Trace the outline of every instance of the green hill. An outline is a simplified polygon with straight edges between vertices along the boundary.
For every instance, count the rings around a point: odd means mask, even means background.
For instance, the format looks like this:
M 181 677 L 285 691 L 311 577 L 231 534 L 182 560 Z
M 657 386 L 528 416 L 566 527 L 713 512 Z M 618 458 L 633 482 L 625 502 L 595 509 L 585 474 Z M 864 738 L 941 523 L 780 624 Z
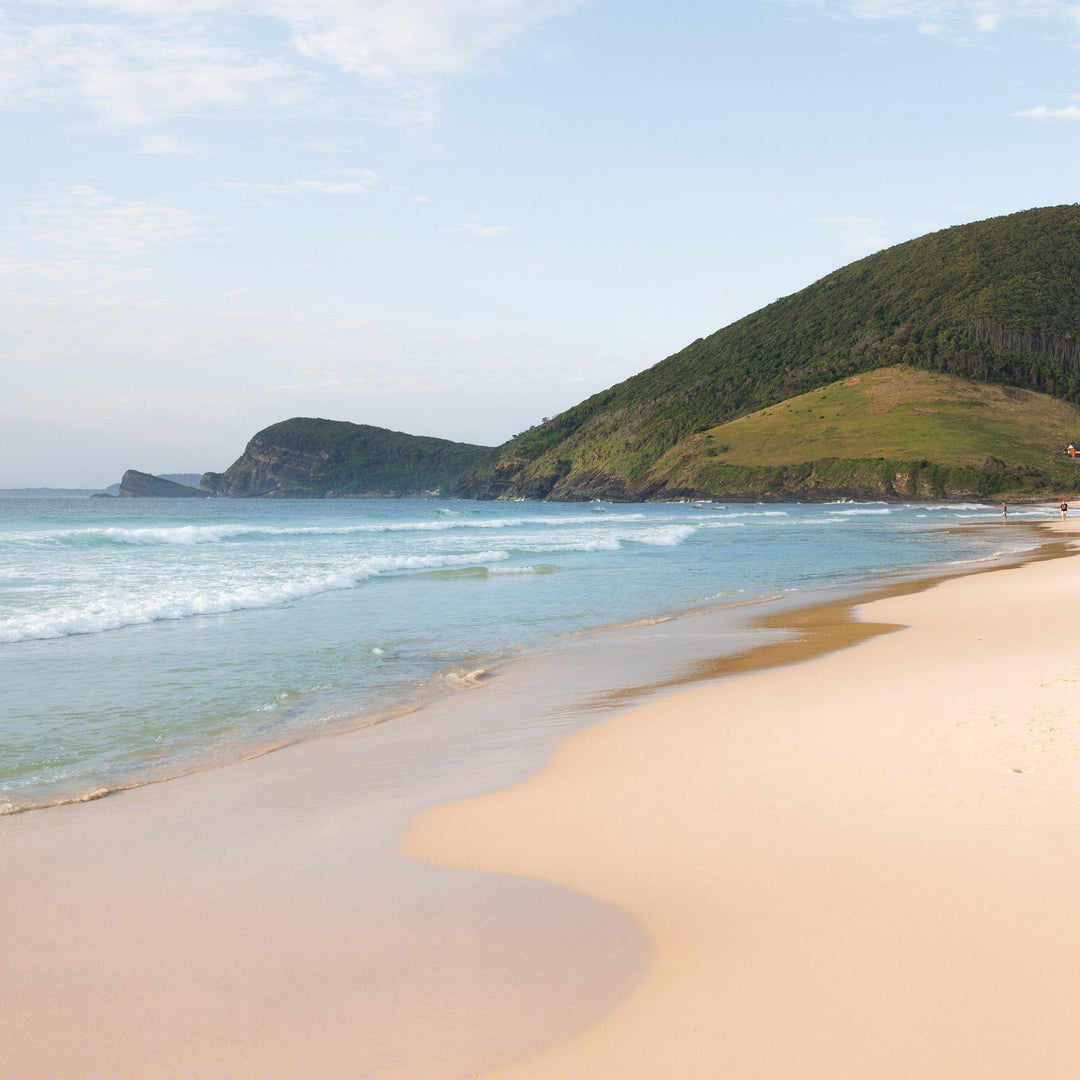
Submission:
M 1063 453 L 1067 443 L 1080 439 L 1080 406 L 1027 390 L 897 365 L 854 376 L 692 436 L 668 452 L 639 482 L 645 491 L 696 496 L 705 492 L 725 497 L 816 499 L 846 497 L 896 498 L 1050 494 L 1074 490 L 1080 480 L 1080 463 Z
M 1041 392 L 1068 401 L 1080 401 L 1080 207 L 1064 206 L 1033 210 L 943 230 L 862 259 L 691 345 L 643 372 L 526 431 L 485 457 L 457 490 L 476 497 L 532 497 L 561 499 L 663 497 L 676 493 L 659 482 L 658 461 L 685 440 L 724 423 L 866 371 L 897 364 Z M 837 458 L 837 451 L 821 443 L 827 457 Z
M 314 418 L 294 418 L 273 425 L 257 433 L 248 443 L 243 455 L 223 473 L 206 473 L 202 479 L 202 490 L 209 494 L 232 497 L 274 496 L 285 497 L 366 496 L 397 496 L 447 493 L 465 473 L 491 448 L 421 436 L 416 436 L 372 426 Z

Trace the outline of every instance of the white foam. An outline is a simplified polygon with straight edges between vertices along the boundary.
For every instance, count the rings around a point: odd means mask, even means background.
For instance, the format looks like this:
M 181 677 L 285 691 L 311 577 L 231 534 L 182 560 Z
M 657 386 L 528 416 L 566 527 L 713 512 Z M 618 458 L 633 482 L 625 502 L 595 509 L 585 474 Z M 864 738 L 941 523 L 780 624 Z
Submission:
M 638 536 L 627 537 L 635 542 L 651 546 L 677 546 L 696 532 L 696 526 L 670 526 Z
M 130 528 L 118 527 L 59 530 L 44 530 L 40 532 L 9 536 L 4 538 L 37 541 L 58 541 L 64 543 L 107 543 L 140 546 L 152 546 L 169 545 L 188 546 L 206 543 L 216 543 L 255 532 L 250 526 L 226 525 L 202 526 L 187 525 L 183 526 Z
M 756 510 L 752 511 L 737 511 L 725 512 L 725 518 L 747 518 L 770 517 L 785 517 L 789 516 L 788 511 L 780 510 Z
M 21 618 L 0 624 L 0 642 L 39 640 L 94 633 L 162 621 L 221 614 L 241 610 L 276 606 L 320 593 L 354 587 L 356 580 L 345 577 L 332 577 L 319 580 L 304 580 L 282 583 L 245 586 L 226 590 L 188 594 L 159 592 L 139 598 L 123 597 L 101 602 L 90 600 L 70 610 L 51 610 L 37 614 L 25 614 Z
M 354 588 L 372 576 L 445 567 L 478 566 L 509 560 L 510 553 L 501 549 L 469 553 L 407 556 L 374 556 L 357 562 L 349 571 L 256 583 L 235 583 L 217 588 L 187 592 L 177 585 L 172 592 L 160 587 L 142 596 L 132 597 L 126 593 L 102 599 L 95 593 L 69 609 L 27 613 L 0 623 L 0 642 L 40 640 L 95 633 L 158 622 L 279 606 L 324 593 Z
M 187 546 L 219 543 L 241 539 L 252 540 L 310 536 L 346 536 L 359 534 L 401 533 L 517 529 L 560 527 L 570 525 L 597 525 L 598 519 L 595 513 L 585 515 L 563 516 L 531 516 L 479 519 L 460 516 L 451 519 L 398 522 L 363 523 L 335 526 L 263 526 L 248 524 L 189 525 L 153 527 L 119 527 L 47 530 L 0 534 L 0 541 L 31 542 L 56 542 L 68 544 L 103 543 L 138 546 Z M 642 513 L 606 514 L 604 525 L 645 521 L 648 516 Z
M 375 574 L 384 574 L 398 571 L 419 570 L 483 565 L 488 563 L 505 561 L 510 558 L 509 552 L 502 550 L 487 550 L 479 552 L 471 552 L 456 554 L 450 553 L 426 555 L 391 556 L 371 556 L 358 563 L 360 573 L 366 577 Z
M 618 551 L 622 549 L 622 542 L 617 538 L 602 539 L 586 539 L 561 543 L 531 544 L 522 549 L 537 553 L 570 552 L 583 552 Z

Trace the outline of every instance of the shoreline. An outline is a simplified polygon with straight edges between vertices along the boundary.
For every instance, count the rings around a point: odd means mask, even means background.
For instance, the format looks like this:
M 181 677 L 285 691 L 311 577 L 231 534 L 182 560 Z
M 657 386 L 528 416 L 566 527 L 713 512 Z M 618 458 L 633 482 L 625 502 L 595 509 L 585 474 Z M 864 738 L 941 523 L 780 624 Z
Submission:
M 1073 974 L 1080 958 L 1080 872 L 1074 869 L 1080 836 L 1074 776 L 1080 765 L 1080 704 L 1069 699 L 1080 668 L 1066 634 L 1080 590 L 1071 556 L 949 578 L 925 590 L 871 599 L 856 606 L 862 623 L 904 628 L 846 648 L 686 689 L 645 702 L 564 740 L 547 766 L 523 785 L 426 812 L 405 841 L 409 854 L 436 862 L 557 882 L 628 911 L 650 937 L 650 966 L 640 986 L 606 1018 L 568 1042 L 483 1076 L 500 1080 L 677 1075 L 691 1077 L 1071 1077 L 1080 1043 L 1073 1020 L 1080 1001 Z M 1075 552 L 1079 528 L 1072 522 L 1045 526 Z
M 67 1075 L 274 1077 L 315 1072 L 325 1077 L 421 1078 L 474 1074 L 564 1041 L 619 1010 L 652 965 L 647 929 L 618 906 L 557 884 L 422 865 L 400 855 L 400 844 L 417 813 L 531 780 L 566 733 L 614 715 L 586 732 L 600 730 L 627 713 L 624 699 L 607 693 L 556 700 L 549 695 L 553 674 L 570 683 L 599 657 L 586 649 L 561 655 L 556 669 L 548 655 L 513 661 L 514 678 L 495 678 L 478 691 L 443 696 L 440 706 L 362 731 L 294 743 L 276 753 L 43 814 L 17 814 L 0 820 L 0 853 L 13 881 L 0 930 L 10 978 L 0 997 L 0 1038 L 18 1080 Z M 694 650 L 715 653 L 718 640 L 705 615 L 610 634 L 609 651 L 655 663 L 654 646 L 681 622 L 684 668 L 692 670 Z M 529 731 L 512 733 L 505 715 L 522 695 L 536 714 Z M 655 693 L 644 708 L 713 687 Z M 728 627 L 727 645 L 745 643 L 746 629 Z M 655 682 L 636 689 L 639 699 L 660 687 Z
M 514 665 L 541 657 L 555 663 L 572 651 L 593 646 L 598 654 L 627 631 L 668 623 L 685 626 L 687 620 L 712 619 L 711 631 L 725 637 L 728 621 L 748 640 L 725 646 L 721 657 L 714 656 L 710 645 L 696 655 L 686 641 L 669 651 L 668 666 L 642 661 L 650 673 L 645 683 L 584 692 L 579 701 L 565 701 L 564 706 L 591 712 L 597 708 L 620 707 L 640 696 L 755 666 L 761 638 L 770 634 L 782 636 L 804 632 L 791 609 L 810 611 L 831 601 L 829 596 L 856 597 L 866 590 L 857 582 L 844 582 L 749 596 L 701 602 L 692 607 L 668 608 L 630 620 L 567 631 L 524 651 L 465 656 L 465 664 L 444 672 L 438 682 L 429 681 L 418 694 L 387 701 L 374 711 L 337 718 L 331 726 L 287 731 L 268 737 L 266 733 L 241 736 L 208 752 L 189 750 L 162 766 L 148 766 L 141 776 L 110 781 L 106 779 L 37 801 L 13 802 L 0 799 L 0 820 L 29 812 L 81 805 L 116 795 L 227 768 L 285 750 L 299 744 L 352 734 L 422 711 L 440 708 L 450 695 L 475 688 L 490 676 L 499 677 Z M 1032 554 L 1028 549 L 955 563 L 911 567 L 885 573 L 888 582 L 929 581 L 1027 560 Z M 1010 521 L 1011 530 L 1040 535 L 1040 521 Z M 997 522 L 980 522 L 954 528 L 997 528 Z M 775 663 L 785 663 L 786 648 L 778 641 Z

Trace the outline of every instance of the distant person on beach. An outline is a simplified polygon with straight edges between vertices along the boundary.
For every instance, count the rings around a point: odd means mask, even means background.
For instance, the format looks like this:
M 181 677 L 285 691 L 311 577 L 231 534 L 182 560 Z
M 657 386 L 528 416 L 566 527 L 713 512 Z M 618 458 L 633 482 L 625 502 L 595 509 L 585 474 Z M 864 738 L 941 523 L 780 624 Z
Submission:
M 1002 518 L 1003 522 L 1007 522 L 1007 506 L 1004 501 L 1001 506 L 1002 512 Z
M 1067 502 L 1063 500 L 1060 505 L 1061 517 L 1063 521 L 1067 519 L 1068 506 Z

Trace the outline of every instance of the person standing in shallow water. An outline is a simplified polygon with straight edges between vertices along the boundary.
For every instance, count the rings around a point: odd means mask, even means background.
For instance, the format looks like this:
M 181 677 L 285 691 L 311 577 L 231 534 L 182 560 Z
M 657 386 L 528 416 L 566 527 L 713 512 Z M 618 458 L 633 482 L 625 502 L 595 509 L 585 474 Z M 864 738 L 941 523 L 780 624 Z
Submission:
M 1007 504 L 1003 501 L 1001 505 L 1002 513 L 1002 517 L 1003 523 L 1007 521 Z
M 1068 506 L 1067 502 L 1063 500 L 1060 505 L 1061 517 L 1063 521 L 1067 519 Z

